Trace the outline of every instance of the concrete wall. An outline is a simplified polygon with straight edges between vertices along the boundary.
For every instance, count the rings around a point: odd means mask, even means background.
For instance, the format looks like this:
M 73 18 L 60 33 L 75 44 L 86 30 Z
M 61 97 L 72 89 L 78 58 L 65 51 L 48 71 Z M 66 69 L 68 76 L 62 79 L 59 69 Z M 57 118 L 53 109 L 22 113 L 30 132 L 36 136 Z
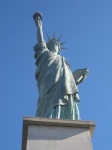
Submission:
M 27 150 L 92 150 L 91 138 L 90 133 L 88 129 L 79 128 L 67 127 L 43 126 L 29 126 L 28 131 L 27 148 Z
M 21 150 L 92 150 L 91 136 L 90 127 L 93 126 L 89 123 L 91 122 L 86 122 L 80 121 L 79 122 L 75 121 L 54 120 L 54 123 L 53 120 L 44 120 L 39 122 L 39 119 L 37 119 L 37 123 L 35 122 L 31 122 L 26 125 L 27 124 L 23 125 L 27 127 L 26 133 L 27 131 L 27 135 L 23 130 L 23 134 L 25 134 L 26 138 L 26 144 L 24 148 Z M 24 145 L 24 140 L 23 143 Z M 88 127 L 87 125 L 88 123 Z M 25 127 L 24 129 L 26 129 Z

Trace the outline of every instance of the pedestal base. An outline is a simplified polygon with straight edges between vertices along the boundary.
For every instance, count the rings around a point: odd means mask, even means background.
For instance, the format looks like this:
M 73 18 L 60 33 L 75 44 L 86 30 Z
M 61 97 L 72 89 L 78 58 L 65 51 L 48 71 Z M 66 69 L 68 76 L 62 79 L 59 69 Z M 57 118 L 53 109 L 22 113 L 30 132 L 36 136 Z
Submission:
M 22 146 L 22 150 L 92 150 L 91 136 L 93 132 L 95 126 L 95 122 L 81 121 L 62 120 L 55 119 L 43 118 L 29 118 L 25 117 L 23 121 L 23 131 Z

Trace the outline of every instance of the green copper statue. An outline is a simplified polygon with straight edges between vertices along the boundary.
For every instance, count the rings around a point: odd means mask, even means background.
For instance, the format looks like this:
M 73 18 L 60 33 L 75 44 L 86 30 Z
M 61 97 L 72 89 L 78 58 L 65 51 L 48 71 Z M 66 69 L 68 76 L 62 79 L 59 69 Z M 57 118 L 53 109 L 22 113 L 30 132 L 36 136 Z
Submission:
M 49 41 L 47 42 L 44 41 L 42 27 L 42 17 L 41 13 L 37 12 L 36 12 L 33 17 L 34 20 L 37 27 L 37 36 L 38 42 L 39 43 L 34 46 L 35 56 L 37 68 L 36 73 L 36 77 L 38 89 L 39 94 L 38 103 L 36 114 L 36 117 L 41 117 L 52 118 L 63 119 L 80 120 L 80 115 L 78 107 L 79 100 L 77 84 L 81 83 L 84 80 L 88 73 L 88 69 L 79 69 L 77 70 L 72 74 L 70 67 L 66 59 L 60 55 L 60 50 L 62 49 L 61 45 L 64 43 L 60 43 L 60 38 L 56 39 L 54 34 L 52 39 L 48 37 Z

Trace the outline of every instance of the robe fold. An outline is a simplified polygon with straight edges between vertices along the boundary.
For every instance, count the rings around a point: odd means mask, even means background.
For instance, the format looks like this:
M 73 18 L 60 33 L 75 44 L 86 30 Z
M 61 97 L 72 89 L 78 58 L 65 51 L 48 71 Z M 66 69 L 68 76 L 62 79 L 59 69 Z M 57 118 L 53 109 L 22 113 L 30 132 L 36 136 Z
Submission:
M 66 106 L 69 102 L 70 101 L 69 96 L 70 95 L 74 97 L 75 97 L 76 93 L 78 93 L 78 90 L 73 76 L 68 63 L 65 58 L 60 55 L 56 53 L 54 53 L 47 49 L 45 41 L 39 45 L 36 46 L 34 50 L 35 50 L 35 55 L 37 68 L 36 73 L 36 77 L 38 89 L 39 94 L 38 103 L 36 114 L 37 117 L 49 117 L 50 114 L 52 110 L 58 106 Z M 77 102 L 78 104 L 78 99 Z

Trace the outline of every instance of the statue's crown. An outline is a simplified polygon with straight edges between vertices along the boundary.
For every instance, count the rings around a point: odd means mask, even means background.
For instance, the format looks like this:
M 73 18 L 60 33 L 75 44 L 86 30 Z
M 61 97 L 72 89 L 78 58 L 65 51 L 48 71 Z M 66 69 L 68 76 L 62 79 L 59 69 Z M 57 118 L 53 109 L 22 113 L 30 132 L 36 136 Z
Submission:
M 64 42 L 60 43 L 60 38 L 61 40 L 62 34 L 57 40 L 55 37 L 55 32 L 52 39 L 47 35 L 48 40 L 47 45 L 49 48 L 50 44 L 54 43 L 54 42 L 58 44 L 59 48 L 59 50 L 65 49 L 67 49 L 60 46 L 62 45 L 67 42 Z

